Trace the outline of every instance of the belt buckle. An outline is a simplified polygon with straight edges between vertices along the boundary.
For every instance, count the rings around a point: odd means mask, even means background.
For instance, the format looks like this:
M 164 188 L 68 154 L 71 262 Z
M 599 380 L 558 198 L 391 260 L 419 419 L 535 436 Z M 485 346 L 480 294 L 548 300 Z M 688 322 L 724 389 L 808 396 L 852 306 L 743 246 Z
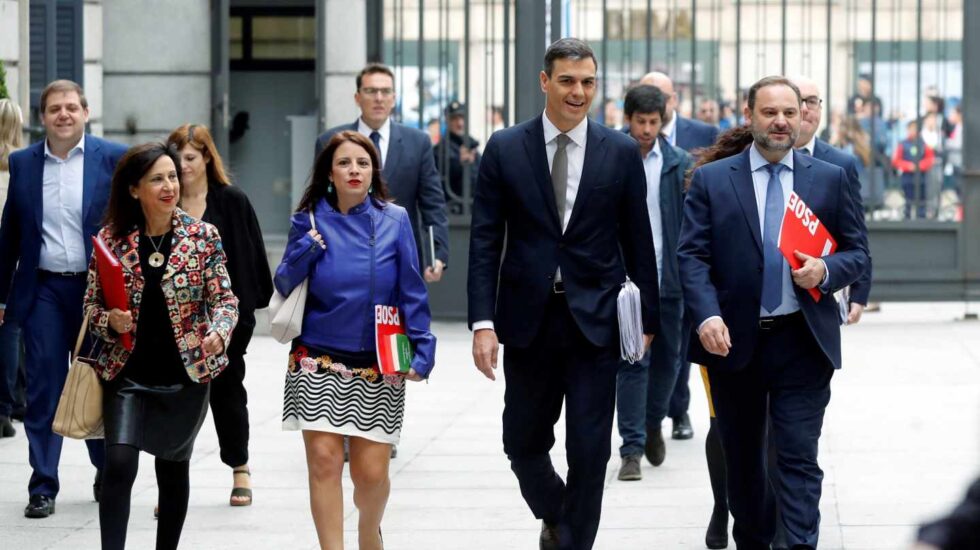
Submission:
M 557 294 L 561 294 L 565 293 L 565 291 L 563 281 L 561 281 L 557 280 L 553 282 L 553 293 Z
M 760 318 L 758 324 L 759 330 L 769 330 L 773 329 L 776 323 L 775 319 L 771 317 L 767 317 L 765 318 Z

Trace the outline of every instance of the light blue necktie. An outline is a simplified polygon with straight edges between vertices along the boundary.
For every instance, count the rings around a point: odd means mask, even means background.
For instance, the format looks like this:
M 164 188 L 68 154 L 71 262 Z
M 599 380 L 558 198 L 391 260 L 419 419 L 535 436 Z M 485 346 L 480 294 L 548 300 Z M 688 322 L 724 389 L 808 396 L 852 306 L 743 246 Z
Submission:
M 785 165 L 778 163 L 766 165 L 770 175 L 767 189 L 763 238 L 764 265 L 761 304 L 764 309 L 771 313 L 777 309 L 782 303 L 783 263 L 784 259 L 778 248 L 778 239 L 785 207 L 783 192 L 779 176 Z

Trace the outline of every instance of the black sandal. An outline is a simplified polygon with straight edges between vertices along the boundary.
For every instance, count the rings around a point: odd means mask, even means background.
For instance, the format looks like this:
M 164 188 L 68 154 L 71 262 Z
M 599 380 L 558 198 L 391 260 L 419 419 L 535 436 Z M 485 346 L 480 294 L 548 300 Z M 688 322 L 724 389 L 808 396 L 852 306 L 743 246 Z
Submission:
M 233 487 L 229 501 L 230 506 L 235 507 L 243 507 L 252 505 L 253 497 L 253 493 L 251 488 L 239 487 Z M 233 475 L 243 474 L 251 477 L 250 469 L 245 470 L 233 470 Z M 244 501 L 236 501 L 235 498 L 244 498 Z

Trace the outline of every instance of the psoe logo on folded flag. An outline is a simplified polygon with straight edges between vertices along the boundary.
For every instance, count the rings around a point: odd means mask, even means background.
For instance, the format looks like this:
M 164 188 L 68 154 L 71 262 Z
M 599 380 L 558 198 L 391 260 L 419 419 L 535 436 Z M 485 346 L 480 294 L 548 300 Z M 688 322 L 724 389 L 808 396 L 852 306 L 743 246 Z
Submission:
M 382 374 L 404 374 L 409 372 L 413 355 L 411 344 L 407 336 L 398 307 L 383 305 L 376 305 L 375 312 L 376 345 L 378 365 Z

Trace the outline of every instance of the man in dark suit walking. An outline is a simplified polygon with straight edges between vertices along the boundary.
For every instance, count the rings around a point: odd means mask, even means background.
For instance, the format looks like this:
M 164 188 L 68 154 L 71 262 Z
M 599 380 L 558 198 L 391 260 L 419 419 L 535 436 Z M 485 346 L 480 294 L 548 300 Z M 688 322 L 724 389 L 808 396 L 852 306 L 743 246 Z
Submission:
M 788 548 L 801 549 L 816 548 L 819 532 L 819 502 L 823 474 L 817 462 L 817 446 L 834 370 L 841 367 L 840 334 L 837 307 L 829 293 L 854 282 L 866 270 L 868 261 L 866 229 L 850 193 L 848 178 L 842 169 L 792 150 L 799 134 L 801 99 L 799 90 L 784 77 L 766 77 L 750 87 L 745 114 L 755 141 L 744 153 L 705 165 L 695 171 L 685 204 L 678 254 L 686 307 L 696 324 L 698 337 L 692 341 L 688 359 L 708 366 L 713 402 L 728 469 L 728 497 L 735 524 L 733 534 L 739 550 L 769 549 L 775 530 L 775 510 L 766 477 L 765 455 L 768 417 L 778 461 L 776 496 L 779 500 Z M 817 216 L 839 245 L 835 253 L 818 259 L 795 252 L 803 267 L 792 271 L 776 244 L 787 199 L 794 191 Z M 817 302 L 807 290 L 817 288 L 822 298 Z
M 117 162 L 127 148 L 84 133 L 89 113 L 83 89 L 72 81 L 61 80 L 50 83 L 40 95 L 41 120 L 46 132 L 46 139 L 10 155 L 10 185 L 0 224 L 0 320 L 20 322 L 26 351 L 26 409 L 24 422 L 29 444 L 29 457 L 33 472 L 29 485 L 30 500 L 24 515 L 29 518 L 44 518 L 54 513 L 59 488 L 58 470 L 63 438 L 52 432 L 52 421 L 67 376 L 69 357 L 82 321 L 82 303 L 92 246 L 91 237 L 97 233 L 107 203 L 112 175 Z M 105 451 L 102 439 L 86 441 L 91 462 L 96 467 L 95 500 L 99 497 Z
M 485 147 L 473 207 L 468 280 L 469 320 L 474 333 L 473 354 L 478 370 L 492 380 L 496 377 L 498 341 L 504 345 L 505 403 L 503 418 L 503 443 L 523 496 L 536 518 L 543 519 L 540 548 L 591 549 L 599 523 L 606 464 L 609 458 L 618 359 L 617 296 L 628 274 L 642 295 L 642 328 L 647 346 L 659 328 L 656 257 L 647 213 L 644 169 L 635 142 L 626 135 L 588 120 L 587 114 L 595 93 L 597 64 L 591 48 L 581 40 L 566 37 L 548 46 L 540 79 L 547 105 L 542 115 L 494 134 Z M 556 473 L 549 454 L 564 402 L 566 418 L 567 483 Z
M 371 63 L 361 70 L 356 79 L 356 91 L 354 97 L 362 112 L 357 121 L 332 128 L 318 137 L 314 151 L 319 155 L 334 134 L 344 130 L 356 131 L 371 139 L 380 154 L 384 179 L 395 202 L 406 209 L 413 224 L 420 261 L 424 269 L 423 276 L 427 282 L 438 282 L 449 261 L 449 234 L 445 198 L 439 174 L 436 168 L 430 137 L 424 132 L 392 121 L 390 116 L 395 104 L 394 73 L 386 65 Z M 428 255 L 423 253 L 422 240 L 428 241 L 428 231 L 431 226 L 435 243 L 435 264 L 426 266 Z M 420 214 L 422 226 L 417 226 Z
M 849 180 L 849 188 L 852 198 L 856 202 L 859 214 L 864 212 L 861 196 L 861 184 L 857 168 L 858 159 L 843 151 L 816 137 L 822 113 L 822 100 L 819 89 L 813 80 L 802 76 L 791 79 L 800 91 L 802 98 L 802 106 L 800 134 L 795 144 L 796 149 L 815 158 L 843 168 Z M 863 312 L 868 303 L 871 285 L 872 265 L 869 254 L 868 268 L 855 283 L 850 286 L 847 324 L 855 324 L 860 321 Z
M 662 131 L 669 144 L 696 155 L 696 150 L 713 145 L 719 133 L 719 128 L 700 121 L 683 117 L 677 112 L 678 98 L 671 79 L 665 73 L 654 71 L 641 78 L 640 83 L 657 87 L 669 97 Z M 654 405 L 658 408 L 665 405 L 668 409 L 668 415 L 672 420 L 672 439 L 684 440 L 693 438 L 693 429 L 688 413 L 690 402 L 689 380 L 690 376 L 690 363 L 686 358 L 690 338 L 691 320 L 685 317 L 683 323 L 679 360 L 675 385 L 672 391 L 667 396 L 669 403 Z

